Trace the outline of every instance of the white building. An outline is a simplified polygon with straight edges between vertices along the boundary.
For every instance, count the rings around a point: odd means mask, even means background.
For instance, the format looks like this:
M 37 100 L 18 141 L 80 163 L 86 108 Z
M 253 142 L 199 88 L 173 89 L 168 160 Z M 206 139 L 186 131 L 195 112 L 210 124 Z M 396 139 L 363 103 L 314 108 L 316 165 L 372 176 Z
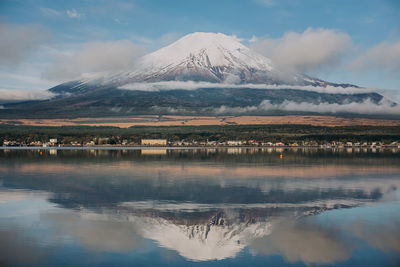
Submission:
M 57 138 L 51 138 L 49 141 L 49 143 L 56 144 L 58 142 Z
M 227 141 L 227 145 L 230 146 L 239 146 L 243 144 L 243 142 L 241 141 Z
M 167 140 L 165 139 L 142 139 L 141 141 L 141 145 L 158 146 L 166 146 L 167 144 Z

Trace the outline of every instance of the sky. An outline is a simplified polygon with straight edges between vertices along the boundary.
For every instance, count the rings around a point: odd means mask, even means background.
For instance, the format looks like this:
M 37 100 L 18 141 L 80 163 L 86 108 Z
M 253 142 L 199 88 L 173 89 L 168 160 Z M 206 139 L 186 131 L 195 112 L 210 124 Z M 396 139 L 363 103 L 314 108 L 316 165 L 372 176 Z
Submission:
M 110 1 L 100 0 L 59 1 L 55 0 L 0 0 L 0 94 L 6 94 L 12 98 L 41 97 L 39 92 L 63 82 L 75 79 L 86 73 L 100 72 L 128 68 L 139 57 L 171 43 L 185 35 L 194 32 L 219 32 L 237 37 L 244 44 L 273 60 L 277 65 L 333 82 L 348 83 L 370 88 L 388 89 L 395 94 L 400 93 L 400 9 L 400 0 L 266 0 L 123 0 Z

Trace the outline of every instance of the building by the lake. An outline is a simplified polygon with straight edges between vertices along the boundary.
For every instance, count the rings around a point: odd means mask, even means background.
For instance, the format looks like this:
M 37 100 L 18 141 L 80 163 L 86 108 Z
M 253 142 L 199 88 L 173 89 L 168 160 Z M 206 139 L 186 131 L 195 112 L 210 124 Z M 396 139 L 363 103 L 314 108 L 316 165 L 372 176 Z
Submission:
M 167 144 L 167 140 L 165 139 L 142 139 L 141 141 L 141 145 L 158 146 L 166 146 Z

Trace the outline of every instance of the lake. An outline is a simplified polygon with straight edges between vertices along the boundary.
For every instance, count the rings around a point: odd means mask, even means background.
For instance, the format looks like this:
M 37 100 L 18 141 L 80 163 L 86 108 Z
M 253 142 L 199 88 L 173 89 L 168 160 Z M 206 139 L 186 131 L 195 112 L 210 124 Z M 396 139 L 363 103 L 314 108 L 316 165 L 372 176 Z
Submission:
M 224 148 L 212 149 L 80 150 L 8 150 L 0 149 L 0 265 L 23 266 L 211 266 L 308 266 L 312 265 L 359 266 L 400 266 L 400 152 L 396 150 L 347 149 L 343 150 L 293 149 Z

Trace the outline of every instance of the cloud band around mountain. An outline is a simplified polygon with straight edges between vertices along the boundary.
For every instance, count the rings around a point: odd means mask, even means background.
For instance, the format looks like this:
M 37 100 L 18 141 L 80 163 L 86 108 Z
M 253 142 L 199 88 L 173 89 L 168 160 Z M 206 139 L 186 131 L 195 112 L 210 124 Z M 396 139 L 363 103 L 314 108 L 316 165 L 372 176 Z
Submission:
M 261 89 L 295 89 L 299 90 L 312 91 L 322 93 L 329 93 L 336 94 L 334 93 L 347 94 L 364 93 L 373 92 L 377 89 L 363 88 L 353 87 L 331 86 L 305 86 L 283 85 L 252 84 L 243 84 L 221 83 L 202 82 L 188 81 L 164 81 L 166 82 L 142 83 L 133 83 L 125 85 L 119 87 L 119 89 L 126 90 L 154 91 L 175 90 L 194 90 L 202 88 L 238 88 Z

